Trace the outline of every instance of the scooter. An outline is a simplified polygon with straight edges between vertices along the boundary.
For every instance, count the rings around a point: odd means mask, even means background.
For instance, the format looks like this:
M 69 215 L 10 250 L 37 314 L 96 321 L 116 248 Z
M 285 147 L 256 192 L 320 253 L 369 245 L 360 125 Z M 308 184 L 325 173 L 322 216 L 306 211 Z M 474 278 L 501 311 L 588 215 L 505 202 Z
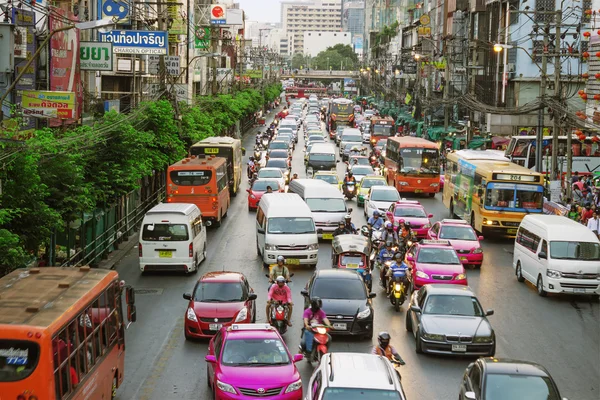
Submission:
M 356 186 L 355 182 L 348 182 L 344 184 L 344 195 L 350 202 L 356 195 Z
M 323 355 L 327 354 L 329 351 L 329 346 L 331 341 L 331 337 L 328 333 L 330 328 L 324 325 L 319 324 L 311 326 L 311 330 L 313 334 L 312 352 L 309 355 L 304 348 L 300 347 L 301 351 L 304 355 L 306 359 L 309 363 L 315 362 L 319 364 Z
M 399 378 L 399 380 L 402 380 L 402 377 L 400 371 L 401 364 L 399 360 L 398 361 L 395 357 L 390 360 Z
M 288 313 L 288 305 L 283 303 L 279 301 L 275 304 L 272 304 L 270 312 L 271 314 L 271 325 L 275 327 L 280 335 L 286 334 L 288 326 L 288 322 L 286 317 Z
M 394 270 L 391 277 L 389 298 L 391 303 L 394 307 L 395 311 L 399 311 L 401 305 L 405 302 L 407 293 L 406 280 L 406 271 L 410 269 L 403 269 L 399 270 Z

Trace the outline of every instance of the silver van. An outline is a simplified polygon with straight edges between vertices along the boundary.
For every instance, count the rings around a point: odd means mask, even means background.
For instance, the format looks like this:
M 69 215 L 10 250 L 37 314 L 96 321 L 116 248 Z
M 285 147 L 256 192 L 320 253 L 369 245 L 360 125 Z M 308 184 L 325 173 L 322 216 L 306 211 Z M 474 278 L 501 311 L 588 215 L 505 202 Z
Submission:
M 323 142 L 324 143 L 316 142 L 311 147 L 308 153 L 306 168 L 307 177 L 312 177 L 314 171 L 327 170 L 336 170 L 336 164 L 337 158 L 335 152 L 334 144 Z

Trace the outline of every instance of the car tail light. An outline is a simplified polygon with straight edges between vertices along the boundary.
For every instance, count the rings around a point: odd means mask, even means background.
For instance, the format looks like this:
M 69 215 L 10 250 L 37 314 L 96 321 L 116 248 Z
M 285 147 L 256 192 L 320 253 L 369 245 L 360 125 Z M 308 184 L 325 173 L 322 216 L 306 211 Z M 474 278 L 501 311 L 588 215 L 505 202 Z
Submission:
M 142 249 L 142 245 L 143 244 L 139 243 L 138 248 L 139 253 L 139 257 L 142 257 L 143 252 Z
M 34 395 L 30 395 L 32 396 L 29 396 L 29 400 L 38 400 L 38 397 Z
M 190 243 L 189 246 L 189 257 L 192 258 L 193 256 L 193 243 Z

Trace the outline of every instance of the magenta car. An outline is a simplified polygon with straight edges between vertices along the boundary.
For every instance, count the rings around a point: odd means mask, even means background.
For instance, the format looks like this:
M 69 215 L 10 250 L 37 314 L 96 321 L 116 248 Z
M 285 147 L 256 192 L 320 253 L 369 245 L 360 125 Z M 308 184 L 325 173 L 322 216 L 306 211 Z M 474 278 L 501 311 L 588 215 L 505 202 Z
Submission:
M 466 273 L 464 267 L 455 251 L 448 240 L 421 240 L 410 248 L 406 254 L 405 261 L 412 269 L 410 277 L 411 285 L 411 292 L 418 290 L 424 285 L 441 283 L 445 284 L 468 285 Z
M 410 223 L 411 229 L 419 239 L 423 239 L 427 237 L 427 233 L 431 226 L 430 218 L 432 218 L 434 214 L 426 214 L 424 207 L 417 201 L 406 200 L 403 199 L 392 205 L 386 214 L 387 218 L 393 221 L 395 229 L 398 229 L 401 220 L 403 220 Z
M 208 363 L 207 370 L 207 383 L 212 388 L 214 400 L 243 399 L 250 399 L 266 397 L 275 400 L 301 400 L 303 395 L 301 378 L 295 364 L 304 358 L 301 354 L 291 354 L 276 329 L 267 324 L 234 324 L 228 327 L 224 327 L 211 339 L 206 359 Z
M 445 219 L 435 223 L 427 234 L 428 239 L 435 239 L 448 240 L 458 255 L 461 262 L 466 265 L 472 265 L 477 267 L 481 267 L 483 259 L 483 250 L 479 240 L 483 240 L 483 236 L 478 236 L 471 226 L 465 220 L 449 219 Z

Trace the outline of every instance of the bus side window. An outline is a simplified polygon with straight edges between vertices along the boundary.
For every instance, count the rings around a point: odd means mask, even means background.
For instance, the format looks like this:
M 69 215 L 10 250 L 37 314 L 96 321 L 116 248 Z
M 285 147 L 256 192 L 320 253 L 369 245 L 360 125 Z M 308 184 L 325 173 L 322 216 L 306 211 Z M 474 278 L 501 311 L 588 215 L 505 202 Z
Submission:
M 106 334 L 106 342 L 108 347 L 115 343 L 117 339 L 118 326 L 119 322 L 116 307 L 116 295 L 119 291 L 116 287 L 117 283 L 113 283 L 113 284 L 109 286 L 106 292 L 106 307 L 108 311 L 107 325 Z

